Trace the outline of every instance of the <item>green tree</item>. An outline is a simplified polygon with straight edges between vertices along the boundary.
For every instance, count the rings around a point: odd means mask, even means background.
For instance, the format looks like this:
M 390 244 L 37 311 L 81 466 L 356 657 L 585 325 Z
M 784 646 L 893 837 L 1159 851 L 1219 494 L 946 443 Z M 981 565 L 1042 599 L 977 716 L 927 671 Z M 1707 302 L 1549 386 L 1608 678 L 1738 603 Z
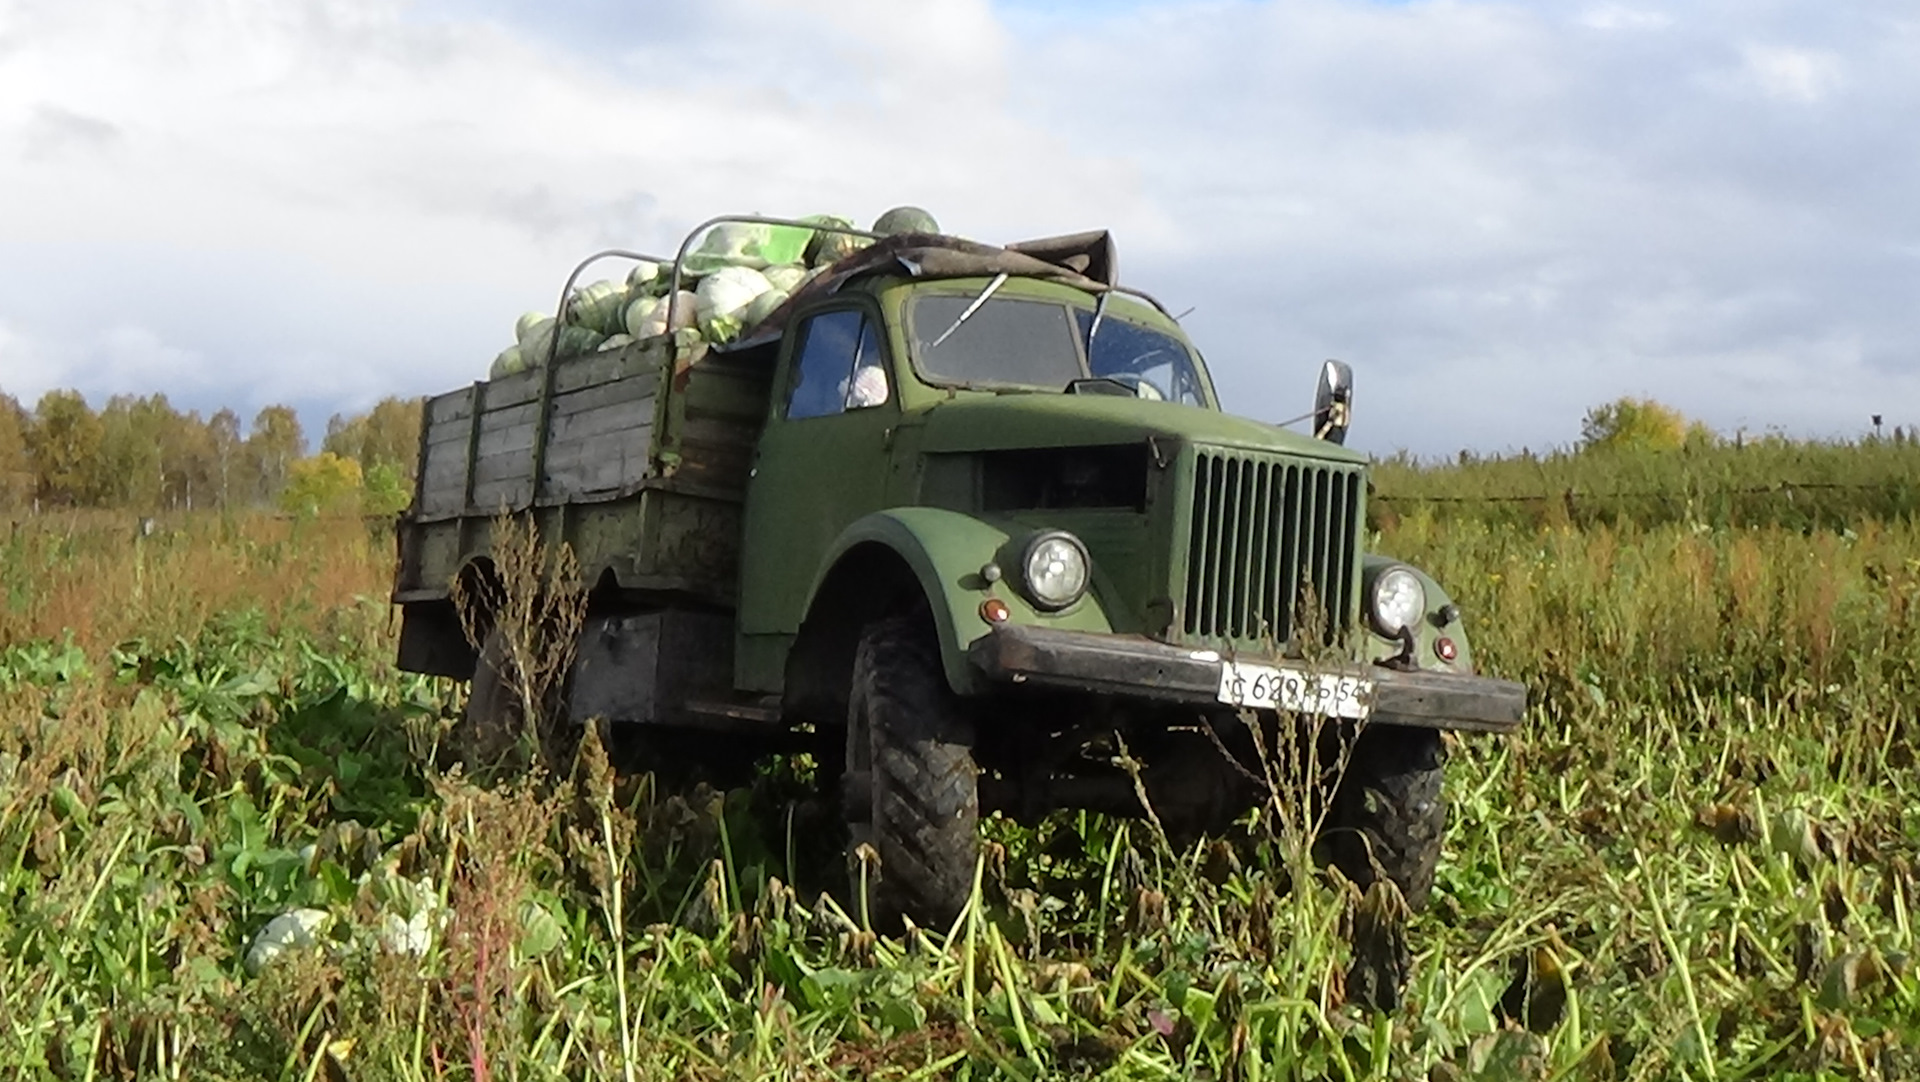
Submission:
M 27 439 L 30 419 L 24 410 L 12 396 L 0 392 L 0 508 L 19 507 L 30 503 L 34 494 L 34 471 L 28 454 Z
M 175 415 L 163 436 L 163 460 L 166 465 L 164 499 L 167 506 L 191 510 L 200 507 L 217 506 L 213 440 L 207 423 L 202 421 L 196 411 Z
M 254 419 L 251 432 L 245 443 L 245 453 L 251 477 L 255 484 L 255 499 L 263 503 L 272 503 L 289 480 L 289 472 L 293 463 L 305 455 L 306 439 L 296 414 L 290 407 L 273 405 L 260 410 Z
M 1581 441 L 1586 449 L 1615 451 L 1676 450 L 1688 445 L 1710 442 L 1714 439 L 1711 430 L 1699 422 L 1691 421 L 1677 410 L 1651 399 L 1624 397 L 1588 410 L 1582 422 Z
M 99 485 L 95 498 L 109 505 L 144 511 L 159 509 L 166 486 L 162 432 L 173 409 L 162 394 L 143 398 L 118 394 L 110 398 L 99 414 L 101 434 L 97 463 Z
M 363 480 L 359 465 L 355 460 L 324 451 L 317 455 L 290 463 L 288 479 L 277 500 L 281 508 L 291 513 L 312 516 L 351 515 L 360 512 Z
M 365 471 L 362 492 L 362 512 L 367 515 L 392 516 L 406 509 L 412 500 L 413 488 L 396 466 L 386 463 L 380 463 Z
M 225 508 L 233 505 L 236 496 L 253 490 L 253 484 L 244 452 L 244 441 L 238 416 L 230 409 L 222 408 L 206 422 L 205 435 L 209 458 L 208 485 L 213 506 Z
M 50 503 L 72 506 L 96 503 L 102 493 L 100 466 L 103 431 L 101 421 L 77 390 L 56 390 L 47 392 L 36 405 L 34 419 L 28 433 L 28 452 L 34 468 L 38 497 Z
M 352 415 L 335 414 L 329 421 L 322 449 L 358 461 L 367 473 L 382 465 L 398 470 L 402 481 L 410 484 L 416 464 L 422 419 L 420 400 L 388 397 L 381 400 L 365 414 Z

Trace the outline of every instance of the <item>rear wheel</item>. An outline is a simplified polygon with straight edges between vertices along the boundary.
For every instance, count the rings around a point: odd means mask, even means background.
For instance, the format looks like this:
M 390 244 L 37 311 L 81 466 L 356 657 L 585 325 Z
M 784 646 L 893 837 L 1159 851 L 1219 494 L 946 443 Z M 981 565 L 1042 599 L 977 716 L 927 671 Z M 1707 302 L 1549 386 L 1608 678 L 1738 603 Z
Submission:
M 523 712 L 520 699 L 507 675 L 508 657 L 504 633 L 496 628 L 488 633 L 479 653 L 462 718 L 449 734 L 448 753 L 470 773 L 498 766 L 511 750 L 523 726 Z
M 869 915 L 875 924 L 891 927 L 904 915 L 925 926 L 945 927 L 958 915 L 970 896 L 978 849 L 979 804 L 974 725 L 962 702 L 948 686 L 931 626 L 926 618 L 896 617 L 873 622 L 864 630 L 855 656 L 849 702 L 845 791 L 850 834 L 849 873 L 856 907 L 864 879 Z M 862 862 L 861 847 L 870 846 L 878 864 Z
M 1411 727 L 1375 726 L 1360 732 L 1329 809 L 1323 832 L 1331 862 L 1364 890 L 1383 875 L 1395 883 L 1411 909 L 1420 910 L 1426 905 L 1435 877 L 1447 815 L 1442 789 L 1444 754 L 1439 731 Z

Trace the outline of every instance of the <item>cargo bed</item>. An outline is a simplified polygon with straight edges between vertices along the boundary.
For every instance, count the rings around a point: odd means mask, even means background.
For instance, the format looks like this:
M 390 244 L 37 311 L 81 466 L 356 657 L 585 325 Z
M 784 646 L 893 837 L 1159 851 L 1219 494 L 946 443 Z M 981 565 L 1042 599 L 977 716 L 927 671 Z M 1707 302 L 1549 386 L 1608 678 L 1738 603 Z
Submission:
M 425 400 L 416 491 L 398 532 L 400 563 L 393 600 L 405 604 L 445 600 L 454 576 L 471 560 L 485 557 L 495 516 L 530 511 L 543 539 L 571 545 L 587 584 L 670 595 L 730 607 L 737 587 L 742 509 L 756 443 L 767 412 L 774 347 L 703 355 L 692 363 L 675 361 L 668 339 L 657 338 L 465 388 Z M 670 394 L 660 394 L 663 379 L 671 379 Z

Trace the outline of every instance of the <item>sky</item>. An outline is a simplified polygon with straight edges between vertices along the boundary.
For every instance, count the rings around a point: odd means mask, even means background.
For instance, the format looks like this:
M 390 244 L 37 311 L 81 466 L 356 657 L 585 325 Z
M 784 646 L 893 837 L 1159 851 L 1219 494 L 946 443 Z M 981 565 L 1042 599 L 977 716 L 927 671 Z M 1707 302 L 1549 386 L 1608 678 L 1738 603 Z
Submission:
M 1354 447 L 1432 457 L 1572 445 L 1588 408 L 1624 395 L 1655 397 L 1718 429 L 1837 439 L 1920 420 L 1920 14 L 1912 0 L 1676 0 L 1638 3 L 1330 0 L 707 0 L 691 5 L 588 0 L 0 0 L 0 389 L 29 404 L 55 386 L 106 395 L 163 391 L 180 407 L 297 405 L 311 430 L 387 395 L 434 394 L 482 377 L 523 310 L 551 307 L 572 264 L 602 246 L 669 252 L 695 222 L 725 212 L 840 213 L 865 223 L 898 203 L 928 207 L 947 231 L 994 243 L 1100 227 L 1115 234 L 1123 279 L 1181 313 L 1230 411 L 1277 422 L 1308 410 L 1320 361 L 1339 357 L 1356 369 Z

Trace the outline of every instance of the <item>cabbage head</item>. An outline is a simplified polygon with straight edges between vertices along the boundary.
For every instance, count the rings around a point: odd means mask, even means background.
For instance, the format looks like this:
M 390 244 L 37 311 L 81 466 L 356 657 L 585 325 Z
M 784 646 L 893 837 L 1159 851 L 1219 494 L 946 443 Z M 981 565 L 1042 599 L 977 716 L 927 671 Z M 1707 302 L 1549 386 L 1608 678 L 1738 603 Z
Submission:
M 592 283 L 575 291 L 567 307 L 568 323 L 605 335 L 618 330 L 626 299 L 625 286 L 604 280 Z
M 652 321 L 655 311 L 664 305 L 664 297 L 642 296 L 630 302 L 624 313 L 624 325 L 628 334 L 637 339 L 649 337 L 644 329 Z M 662 332 L 664 332 L 664 315 L 662 318 Z
M 566 358 L 578 356 L 593 352 L 606 338 L 604 334 L 588 328 L 575 326 L 566 326 L 561 329 L 558 354 L 558 358 Z M 539 363 L 545 363 L 543 359 Z
M 554 353 L 555 323 L 549 318 L 545 318 L 530 331 L 527 340 L 519 346 L 526 367 L 531 368 L 546 365 L 550 353 Z M 606 337 L 596 331 L 574 325 L 563 325 L 558 328 L 559 338 L 557 358 L 566 358 L 580 355 L 593 351 Z
M 728 267 L 720 270 L 702 280 L 697 291 L 697 323 L 710 342 L 725 342 L 735 336 L 741 328 L 740 315 L 760 296 L 773 288 L 764 275 L 745 267 Z
M 755 223 L 724 222 L 710 229 L 697 248 L 686 256 L 683 262 L 683 271 L 698 277 L 704 277 L 726 267 L 740 267 L 755 268 L 765 266 L 767 261 L 758 254 L 769 237 L 769 227 Z
M 930 213 L 921 208 L 912 206 L 899 206 L 884 212 L 875 222 L 871 232 L 883 235 L 893 235 L 907 233 L 919 233 L 936 234 L 940 232 L 938 224 Z
M 637 299 L 627 311 L 627 331 L 637 340 L 644 340 L 666 334 L 669 303 L 666 297 Z M 677 330 L 694 326 L 697 318 L 698 299 L 695 293 L 683 290 L 678 295 L 673 314 Z
M 871 244 L 867 238 L 845 233 L 816 230 L 804 254 L 807 264 L 816 267 L 827 265 L 838 261 Z M 815 215 L 801 220 L 820 226 L 848 229 L 854 228 L 850 219 L 829 215 Z
M 552 317 L 543 317 L 528 328 L 527 335 L 519 342 L 519 347 L 525 367 L 532 367 L 544 364 L 552 347 L 556 324 Z
M 806 276 L 808 270 L 803 266 L 796 264 L 788 264 L 768 267 L 763 274 L 773 289 L 790 294 Z
M 525 371 L 527 365 L 519 346 L 509 346 L 498 354 L 489 371 L 489 380 L 498 380 Z
M 755 327 L 764 321 L 789 299 L 789 293 L 778 289 L 770 289 L 756 297 L 741 313 L 739 319 L 742 328 Z

